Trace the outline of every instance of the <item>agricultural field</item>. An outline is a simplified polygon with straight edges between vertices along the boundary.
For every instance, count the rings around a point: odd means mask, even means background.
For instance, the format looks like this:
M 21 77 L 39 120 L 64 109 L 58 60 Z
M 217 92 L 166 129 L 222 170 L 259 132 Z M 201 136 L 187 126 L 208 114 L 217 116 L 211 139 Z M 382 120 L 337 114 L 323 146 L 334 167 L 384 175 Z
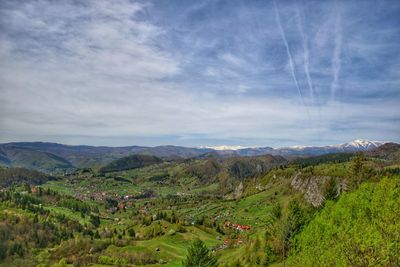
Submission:
M 389 210 L 395 210 L 400 198 L 396 184 L 399 178 L 398 161 L 358 154 L 351 157 L 343 156 L 343 160 L 320 159 L 285 162 L 258 172 L 246 172 L 254 163 L 247 157 L 245 161 L 233 160 L 198 159 L 186 161 L 170 161 L 153 163 L 146 166 L 107 172 L 85 169 L 54 177 L 43 175 L 37 184 L 25 178 L 1 189 L 0 229 L 1 233 L 1 265 L 7 266 L 182 266 L 194 240 L 201 240 L 220 266 L 282 266 L 287 263 L 296 266 L 296 262 L 304 262 L 304 266 L 316 264 L 305 259 L 309 257 L 318 258 L 310 250 L 313 245 L 309 239 L 316 227 L 325 223 L 327 214 L 344 210 L 350 202 L 369 203 L 364 192 L 373 186 L 392 193 L 388 195 L 387 203 L 381 210 L 390 222 L 399 219 Z M 388 221 L 388 226 L 394 234 L 389 237 L 382 236 L 382 242 L 396 242 L 396 234 L 400 229 Z M 390 263 L 399 259 L 390 248 L 385 254 Z M 352 260 L 363 260 L 371 255 L 366 251 Z M 356 218 L 350 217 L 346 223 L 350 228 Z M 327 242 L 333 242 L 328 237 L 320 236 Z M 336 253 L 340 253 L 345 248 L 338 247 Z M 352 265 L 343 258 L 343 265 Z M 7 168 L 6 179 L 12 170 Z M 326 264 L 330 266 L 328 254 Z M 18 169 L 19 177 L 24 177 Z M 321 203 L 314 199 L 323 199 Z
M 0 267 L 318 267 L 400 267 L 400 0 L 250 1 L 238 0 L 66 0 L 0 0 Z

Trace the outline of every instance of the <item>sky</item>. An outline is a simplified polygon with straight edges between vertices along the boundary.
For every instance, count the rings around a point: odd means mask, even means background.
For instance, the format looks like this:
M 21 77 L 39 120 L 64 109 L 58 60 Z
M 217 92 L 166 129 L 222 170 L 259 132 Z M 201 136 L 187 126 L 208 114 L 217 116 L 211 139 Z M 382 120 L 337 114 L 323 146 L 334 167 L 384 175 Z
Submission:
M 176 0 L 132 1 L 128 0 L 106 1 L 29 1 L 1 0 L 0 5 L 0 142 L 21 141 L 44 141 L 60 143 L 117 146 L 131 145 L 236 146 L 262 146 L 321 145 L 343 143 L 355 139 L 364 139 L 400 142 L 400 1 L 282 1 L 234 1 L 196 1 Z

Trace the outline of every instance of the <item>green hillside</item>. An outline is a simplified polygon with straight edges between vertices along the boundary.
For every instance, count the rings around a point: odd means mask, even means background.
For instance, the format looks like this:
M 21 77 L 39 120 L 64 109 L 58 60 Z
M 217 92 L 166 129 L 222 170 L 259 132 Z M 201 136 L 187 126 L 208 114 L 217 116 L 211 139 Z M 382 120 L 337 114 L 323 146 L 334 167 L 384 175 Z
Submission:
M 132 155 L 130 156 L 124 157 L 113 161 L 100 169 L 99 171 L 102 173 L 121 171 L 125 170 L 134 169 L 160 163 L 163 161 L 161 159 L 154 156 L 146 155 Z
M 2 158 L 4 159 L 0 160 L 6 165 L 16 167 L 21 167 L 43 171 L 50 172 L 54 172 L 73 168 L 72 164 L 67 160 L 63 158 L 47 152 L 37 151 L 28 149 L 20 148 L 14 148 L 3 151 Z
M 193 148 L 173 146 L 144 147 L 140 146 L 113 147 L 97 146 L 75 145 L 66 145 L 54 143 L 40 142 L 15 142 L 11 143 L 0 144 L 0 165 L 19 167 L 25 167 L 47 172 L 57 172 L 61 173 L 76 168 L 99 168 L 121 158 L 135 154 L 148 155 L 168 159 L 196 157 L 213 150 L 209 149 Z
M 156 157 L 145 155 L 124 158 L 104 167 L 110 168 L 105 172 L 88 169 L 82 169 L 54 178 L 26 170 L 9 168 L 0 170 L 3 188 L 0 192 L 0 239 L 1 243 L 0 264 L 10 266 L 181 266 L 190 245 L 197 239 L 204 241 L 207 248 L 220 266 L 333 266 L 336 259 L 343 266 L 395 266 L 399 259 L 396 253 L 399 233 L 397 208 L 400 202 L 399 185 L 399 160 L 386 155 L 338 154 L 290 161 L 274 156 L 243 157 L 219 159 L 213 158 L 163 161 Z
M 366 183 L 354 192 L 346 194 L 336 202 L 329 201 L 316 216 L 295 239 L 295 248 L 289 260 L 293 265 L 310 266 L 386 266 L 398 266 L 400 262 L 399 254 L 400 248 L 400 203 L 400 176 L 390 178 L 385 178 L 377 183 Z
M 45 174 L 35 170 L 31 170 L 23 168 L 11 168 L 5 167 L 7 168 L 0 167 L 0 188 L 5 188 L 14 185 L 28 184 L 37 185 L 42 184 L 48 181 L 56 180 L 56 178 Z

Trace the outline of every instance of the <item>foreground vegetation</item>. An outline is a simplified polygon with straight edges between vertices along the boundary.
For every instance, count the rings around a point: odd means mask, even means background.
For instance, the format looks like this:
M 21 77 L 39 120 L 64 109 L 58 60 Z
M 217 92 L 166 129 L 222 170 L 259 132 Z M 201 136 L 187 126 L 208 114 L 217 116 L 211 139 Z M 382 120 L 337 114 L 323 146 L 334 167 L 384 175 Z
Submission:
M 0 265 L 5 266 L 267 266 L 399 266 L 400 236 L 400 164 L 398 147 L 383 148 L 379 151 L 363 154 L 337 154 L 291 160 L 271 156 L 225 159 L 214 158 L 164 161 L 148 156 L 131 156 L 106 165 L 98 171 L 82 169 L 70 174 L 49 176 L 23 169 L 4 168 L 0 170 Z

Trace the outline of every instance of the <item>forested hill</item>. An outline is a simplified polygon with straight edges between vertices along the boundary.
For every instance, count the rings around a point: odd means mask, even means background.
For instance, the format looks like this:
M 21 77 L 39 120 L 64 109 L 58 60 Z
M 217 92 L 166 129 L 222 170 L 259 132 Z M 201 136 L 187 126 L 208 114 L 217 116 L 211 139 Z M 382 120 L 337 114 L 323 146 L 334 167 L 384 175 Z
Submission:
M 115 147 L 93 146 L 77 146 L 40 142 L 19 142 L 13 143 L 0 144 L 0 165 L 6 166 L 23 167 L 34 169 L 47 172 L 57 172 L 79 168 L 96 168 L 109 163 L 117 159 L 135 154 L 150 155 L 163 158 L 187 158 L 196 157 L 208 152 L 212 151 L 212 149 L 206 149 L 170 146 L 145 147 L 137 146 Z
M 363 140 L 356 140 L 345 144 L 324 146 L 301 146 L 277 148 L 267 147 L 263 147 L 243 148 L 234 150 L 227 148 L 220 150 L 220 148 L 208 148 L 173 146 L 168 145 L 164 146 L 149 147 L 139 146 L 113 147 L 97 146 L 75 145 L 66 145 L 53 143 L 37 142 L 20 142 L 0 144 L 0 166 L 24 167 L 38 170 L 49 173 L 57 173 L 74 170 L 78 168 L 99 168 L 118 159 L 135 154 L 150 155 L 164 159 L 191 158 L 220 158 L 250 157 L 267 155 L 282 156 L 289 158 L 298 157 L 307 157 L 335 153 L 350 153 L 362 151 L 364 152 L 373 149 L 378 149 L 385 142 L 374 142 Z
M 35 170 L 31 170 L 24 168 L 4 168 L 0 167 L 0 188 L 9 187 L 7 186 L 16 185 L 23 184 L 23 183 L 35 185 L 39 185 L 51 180 L 56 180 L 56 178 L 52 176 L 47 175 Z
M 387 143 L 377 148 L 370 150 L 367 152 L 366 153 L 368 156 L 377 157 L 389 160 L 399 160 L 400 158 L 400 144 L 392 143 Z
M 336 202 L 330 200 L 325 206 L 294 240 L 296 245 L 293 255 L 289 260 L 291 264 L 298 266 L 399 266 L 399 239 L 400 227 L 398 223 L 400 206 L 400 177 L 390 178 L 384 178 L 378 183 L 366 183 L 354 192 L 345 195 Z
M 124 157 L 113 161 L 100 169 L 100 173 L 103 173 L 120 171 L 139 168 L 159 163 L 163 161 L 159 158 L 154 156 L 146 155 L 132 155 L 130 156 Z
M 61 176 L 56 180 L 39 172 L 16 168 L 1 169 L 0 214 L 0 266 L 181 266 L 194 240 L 201 239 L 204 243 L 204 252 L 212 250 L 209 254 L 219 266 L 398 266 L 400 259 L 397 252 L 399 248 L 399 187 L 400 161 L 391 159 L 399 152 L 400 148 L 386 146 L 370 155 L 363 153 L 347 153 L 326 155 L 289 161 L 281 156 L 268 155 L 253 157 L 215 158 L 196 158 L 176 160 L 167 160 L 148 155 L 136 155 L 124 157 L 104 166 L 105 173 L 84 169 Z

